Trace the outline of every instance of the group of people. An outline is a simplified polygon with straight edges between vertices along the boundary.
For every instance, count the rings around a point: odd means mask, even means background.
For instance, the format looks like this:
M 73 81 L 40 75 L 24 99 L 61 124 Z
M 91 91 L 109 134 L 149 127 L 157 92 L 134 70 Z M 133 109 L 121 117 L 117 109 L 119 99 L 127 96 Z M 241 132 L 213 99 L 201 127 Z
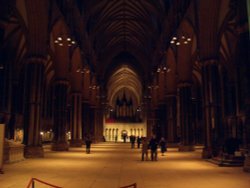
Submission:
M 140 148 L 141 142 L 141 137 L 137 136 L 137 137 L 133 135 L 131 135 L 130 138 L 131 148 L 135 148 L 135 141 L 137 144 L 137 148 Z
M 167 150 L 167 147 L 166 140 L 162 137 L 158 143 L 158 141 L 155 136 L 151 136 L 153 137 L 148 141 L 149 140 L 145 137 L 142 138 L 142 154 L 141 161 L 148 160 L 148 150 L 150 150 L 150 153 L 151 161 L 157 161 L 158 159 L 158 151 L 157 153 L 158 146 L 158 144 L 161 150 L 162 155 L 162 157 Z
M 159 142 L 154 135 L 150 140 L 148 140 L 147 137 L 136 137 L 133 135 L 130 136 L 131 148 L 135 148 L 135 142 L 137 142 L 137 148 L 140 148 L 141 143 L 142 145 L 142 154 L 141 159 L 142 161 L 147 160 L 149 159 L 148 152 L 149 149 L 150 151 L 150 155 L 151 161 L 157 161 L 158 154 L 157 151 L 159 145 L 161 151 L 162 157 L 167 150 L 167 147 L 166 140 L 162 137 Z M 86 135 L 85 137 L 86 153 L 89 154 L 90 152 L 90 151 L 92 140 L 90 135 Z

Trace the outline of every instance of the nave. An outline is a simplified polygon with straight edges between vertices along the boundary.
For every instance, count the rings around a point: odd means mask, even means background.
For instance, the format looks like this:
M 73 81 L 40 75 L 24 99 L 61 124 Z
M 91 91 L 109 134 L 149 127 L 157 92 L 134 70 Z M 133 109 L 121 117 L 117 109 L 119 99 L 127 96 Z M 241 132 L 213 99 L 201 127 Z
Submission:
M 158 152 L 158 161 L 140 161 L 140 149 L 131 149 L 129 143 L 112 143 L 106 142 L 104 143 L 93 144 L 91 150 L 91 154 L 85 154 L 85 147 L 77 148 L 72 148 L 68 151 L 59 152 L 51 151 L 48 145 L 44 147 L 45 153 L 45 158 L 26 159 L 22 162 L 4 165 L 4 174 L 0 174 L 0 188 L 25 188 L 32 177 L 37 178 L 49 183 L 65 188 L 117 188 L 134 183 L 137 183 L 138 188 L 209 188 L 213 187 L 228 188 L 249 188 L 250 182 L 250 174 L 242 172 L 242 167 L 219 167 L 200 158 L 202 150 L 198 149 L 194 152 L 178 152 L 178 148 L 169 148 L 167 153 L 163 157 Z M 47 187 L 37 183 L 35 188 Z

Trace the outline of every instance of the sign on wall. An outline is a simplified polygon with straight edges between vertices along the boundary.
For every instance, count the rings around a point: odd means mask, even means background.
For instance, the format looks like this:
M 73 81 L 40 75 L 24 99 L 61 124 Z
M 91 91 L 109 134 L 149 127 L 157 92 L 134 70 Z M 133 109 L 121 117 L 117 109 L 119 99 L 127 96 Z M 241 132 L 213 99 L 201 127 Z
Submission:
M 0 124 L 0 173 L 3 173 L 3 158 L 4 144 L 4 131 L 5 125 L 4 124 Z

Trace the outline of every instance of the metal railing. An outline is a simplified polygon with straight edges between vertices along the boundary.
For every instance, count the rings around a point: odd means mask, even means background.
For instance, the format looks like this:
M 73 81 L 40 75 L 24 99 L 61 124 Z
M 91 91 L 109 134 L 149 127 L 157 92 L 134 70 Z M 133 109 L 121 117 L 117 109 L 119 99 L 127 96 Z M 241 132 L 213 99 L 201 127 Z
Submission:
M 135 183 L 133 184 L 121 187 L 119 188 L 137 188 L 137 184 Z
M 31 181 L 30 179 L 29 183 L 26 188 L 35 188 L 35 182 L 38 182 L 49 186 L 55 188 L 63 188 L 55 185 L 53 185 L 51 184 L 43 181 L 36 178 L 31 178 Z

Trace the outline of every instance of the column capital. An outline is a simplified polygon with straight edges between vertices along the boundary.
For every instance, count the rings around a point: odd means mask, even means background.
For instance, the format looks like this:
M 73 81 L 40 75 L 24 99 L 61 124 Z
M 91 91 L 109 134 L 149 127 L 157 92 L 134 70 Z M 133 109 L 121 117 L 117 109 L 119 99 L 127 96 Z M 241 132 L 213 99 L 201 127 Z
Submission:
M 47 61 L 47 59 L 45 57 L 41 56 L 28 56 L 27 58 L 26 56 L 25 62 L 24 60 L 25 64 L 40 64 L 45 65 Z
M 245 23 L 241 25 L 237 25 L 236 30 L 239 35 L 245 33 L 247 33 L 249 29 L 248 23 L 246 21 Z
M 212 59 L 205 59 L 200 61 L 202 66 L 216 65 L 220 64 L 219 63 L 219 60 L 215 58 L 210 58 Z
M 69 86 L 69 81 L 66 79 L 57 79 L 54 81 L 54 85 L 59 85 L 60 84 Z
M 192 85 L 192 83 L 188 82 L 179 82 L 177 86 L 178 86 L 178 88 L 191 87 Z
M 82 94 L 82 92 L 80 91 L 72 91 L 71 94 L 73 96 L 81 96 Z
M 166 94 L 165 97 L 167 99 L 172 98 L 176 98 L 178 96 L 175 94 Z

